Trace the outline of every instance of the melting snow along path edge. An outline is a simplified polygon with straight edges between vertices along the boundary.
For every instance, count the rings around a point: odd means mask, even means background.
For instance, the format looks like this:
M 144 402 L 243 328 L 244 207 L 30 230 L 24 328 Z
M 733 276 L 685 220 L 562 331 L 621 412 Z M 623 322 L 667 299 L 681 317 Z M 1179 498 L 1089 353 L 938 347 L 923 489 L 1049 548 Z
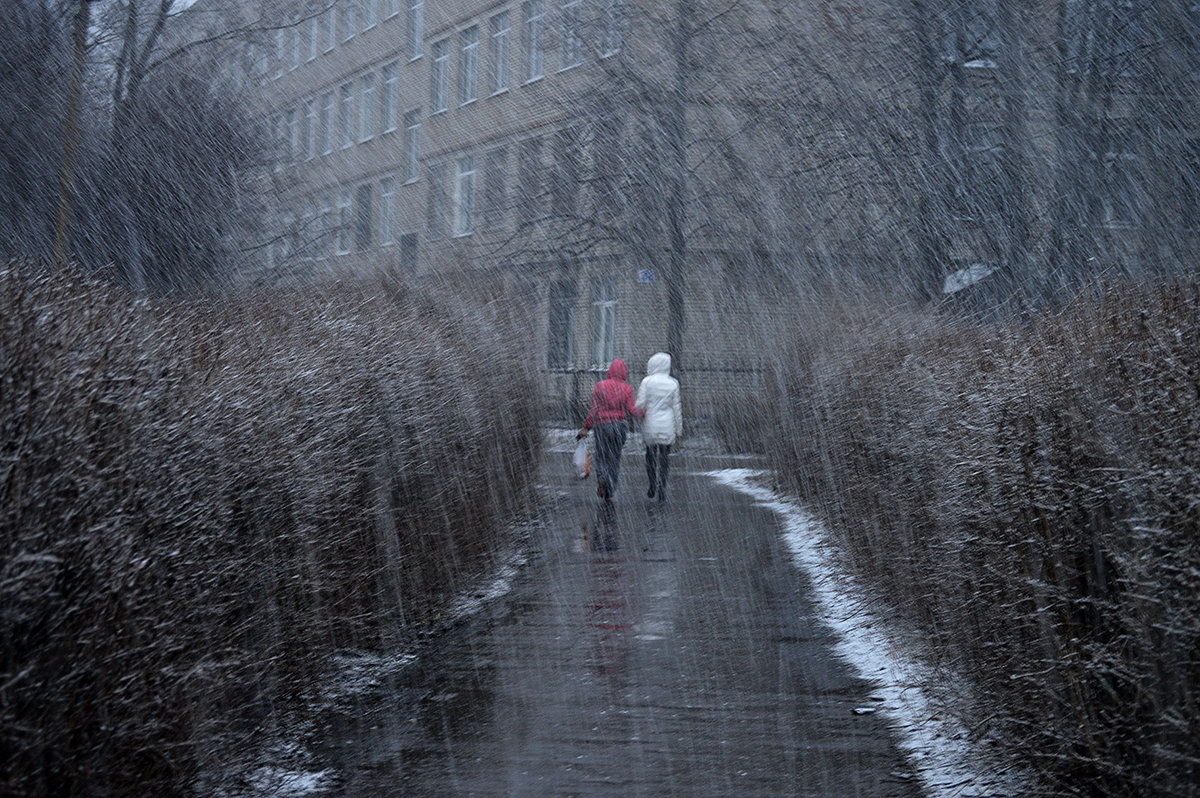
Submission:
M 934 673 L 915 656 L 916 645 L 891 623 L 885 605 L 874 592 L 842 567 L 830 551 L 834 545 L 823 524 L 792 499 L 763 486 L 768 471 L 749 469 L 726 469 L 704 473 L 715 481 L 744 493 L 781 517 L 784 543 L 798 569 L 811 581 L 821 618 L 835 633 L 835 652 L 873 687 L 872 697 L 898 734 L 899 744 L 915 770 L 927 795 L 934 797 L 1024 795 L 1022 774 L 991 764 L 969 740 L 965 729 L 957 720 L 938 710 L 924 686 L 931 683 Z

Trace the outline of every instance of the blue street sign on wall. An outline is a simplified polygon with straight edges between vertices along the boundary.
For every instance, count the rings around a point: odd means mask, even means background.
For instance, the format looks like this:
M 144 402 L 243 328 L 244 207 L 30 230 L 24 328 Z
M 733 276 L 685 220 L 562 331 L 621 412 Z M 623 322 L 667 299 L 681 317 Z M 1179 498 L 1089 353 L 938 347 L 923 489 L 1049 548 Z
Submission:
M 637 273 L 637 282 L 643 284 L 653 284 L 655 281 L 655 272 L 651 269 L 640 269 Z

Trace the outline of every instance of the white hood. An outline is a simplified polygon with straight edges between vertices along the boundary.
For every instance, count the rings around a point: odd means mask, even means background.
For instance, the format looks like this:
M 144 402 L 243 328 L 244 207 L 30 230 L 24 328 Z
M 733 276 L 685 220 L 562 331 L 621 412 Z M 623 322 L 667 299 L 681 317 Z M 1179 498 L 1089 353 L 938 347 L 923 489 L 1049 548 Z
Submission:
M 642 427 L 642 437 L 648 443 L 672 445 L 678 436 L 682 434 L 682 417 L 678 381 L 670 376 L 671 356 L 663 351 L 651 356 L 647 363 L 647 374 L 639 386 L 636 404 L 645 411 Z

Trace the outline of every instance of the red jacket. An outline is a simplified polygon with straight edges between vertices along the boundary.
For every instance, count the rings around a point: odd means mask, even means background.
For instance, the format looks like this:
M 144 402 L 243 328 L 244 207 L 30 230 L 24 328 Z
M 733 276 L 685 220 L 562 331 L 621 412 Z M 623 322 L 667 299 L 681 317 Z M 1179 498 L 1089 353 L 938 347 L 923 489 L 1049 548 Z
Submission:
M 627 412 L 630 416 L 641 418 L 645 411 L 635 406 L 632 389 L 626 381 L 627 371 L 625 363 L 620 359 L 614 359 L 608 371 L 608 378 L 596 384 L 593 394 L 589 411 L 583 425 L 584 430 L 589 430 L 594 425 L 624 421 Z

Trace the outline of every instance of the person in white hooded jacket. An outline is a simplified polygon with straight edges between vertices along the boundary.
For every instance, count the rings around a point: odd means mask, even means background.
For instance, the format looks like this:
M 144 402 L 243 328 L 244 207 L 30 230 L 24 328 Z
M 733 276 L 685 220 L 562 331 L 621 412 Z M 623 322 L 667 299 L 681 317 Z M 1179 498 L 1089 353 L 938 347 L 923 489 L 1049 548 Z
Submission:
M 647 364 L 647 375 L 639 384 L 635 401 L 636 406 L 646 412 L 642 424 L 642 437 L 646 447 L 646 467 L 649 485 L 647 497 L 665 501 L 665 490 L 669 468 L 668 458 L 671 447 L 682 433 L 682 419 L 679 382 L 670 375 L 671 357 L 668 353 L 659 352 L 650 357 Z

